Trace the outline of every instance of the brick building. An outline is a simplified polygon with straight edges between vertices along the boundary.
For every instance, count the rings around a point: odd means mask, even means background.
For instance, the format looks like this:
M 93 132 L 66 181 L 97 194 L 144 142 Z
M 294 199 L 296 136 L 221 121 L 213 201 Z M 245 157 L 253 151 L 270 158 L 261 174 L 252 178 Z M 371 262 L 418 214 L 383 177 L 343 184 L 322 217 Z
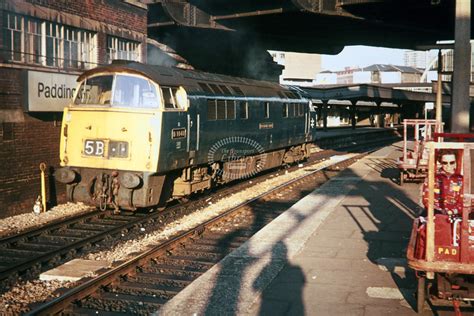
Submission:
M 64 197 L 64 187 L 56 185 L 51 175 L 59 164 L 59 137 L 63 108 L 69 101 L 74 91 L 76 77 L 83 71 L 100 65 L 109 63 L 114 59 L 125 59 L 146 62 L 147 6 L 134 0 L 79 0 L 75 1 L 53 0 L 0 0 L 0 23 L 1 27 L 0 48 L 0 218 L 20 213 L 31 211 L 33 203 L 40 192 L 40 178 L 39 163 L 44 162 L 47 166 L 46 177 L 47 181 L 48 201 L 53 205 L 58 195 L 60 202 Z

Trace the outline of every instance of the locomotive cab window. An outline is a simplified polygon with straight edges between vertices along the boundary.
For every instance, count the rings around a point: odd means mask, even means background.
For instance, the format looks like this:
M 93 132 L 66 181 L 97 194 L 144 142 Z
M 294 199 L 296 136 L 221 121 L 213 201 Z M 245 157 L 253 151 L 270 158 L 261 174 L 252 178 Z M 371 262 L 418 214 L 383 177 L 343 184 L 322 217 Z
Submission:
M 116 75 L 112 106 L 120 107 L 143 108 L 156 108 L 160 104 L 155 86 L 148 80 L 142 77 L 123 75 Z
M 82 82 L 80 86 L 74 103 L 77 105 L 110 105 L 111 101 L 111 95 L 113 79 L 113 75 L 106 75 L 102 76 L 98 76 L 86 79 Z
M 165 109 L 174 109 L 178 108 L 177 103 L 175 97 L 177 90 L 177 88 L 171 87 L 161 87 L 162 95 L 163 95 L 164 105 Z
M 161 86 L 161 90 L 163 98 L 164 110 L 187 110 L 189 105 L 188 100 L 187 93 L 183 87 L 173 87 Z

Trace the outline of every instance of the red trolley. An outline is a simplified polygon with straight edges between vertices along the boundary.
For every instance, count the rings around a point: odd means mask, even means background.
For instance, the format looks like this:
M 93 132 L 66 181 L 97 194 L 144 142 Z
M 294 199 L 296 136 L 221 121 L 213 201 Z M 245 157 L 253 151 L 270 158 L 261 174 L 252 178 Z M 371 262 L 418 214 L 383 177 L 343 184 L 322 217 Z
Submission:
M 430 142 L 426 145 L 429 154 L 428 161 L 428 176 L 427 180 L 428 190 L 427 217 L 418 217 L 414 222 L 407 251 L 408 266 L 416 271 L 418 280 L 417 295 L 417 306 L 418 312 L 422 312 L 426 298 L 436 299 L 440 302 L 451 302 L 457 315 L 460 315 L 460 307 L 467 305 L 471 307 L 474 300 L 474 222 L 471 218 L 471 202 L 474 197 L 474 168 L 471 168 L 474 157 L 474 143 L 448 142 L 441 143 Z M 455 212 L 448 211 L 435 214 L 435 197 L 439 207 L 441 187 L 438 178 L 439 167 L 436 162 L 436 158 L 440 151 L 450 149 L 457 158 L 457 166 L 456 177 L 462 179 L 462 185 L 454 185 L 451 189 L 460 191 L 457 195 L 456 208 Z
M 426 148 L 426 143 L 434 140 L 434 136 L 435 132 L 443 132 L 443 124 L 438 123 L 436 120 L 420 119 L 406 119 L 403 121 L 404 131 L 403 152 L 403 156 L 398 159 L 397 164 L 400 174 L 399 182 L 401 186 L 407 180 L 411 180 L 422 179 L 426 177 L 426 173 L 428 160 Z M 409 148 L 409 135 L 413 130 L 413 149 Z

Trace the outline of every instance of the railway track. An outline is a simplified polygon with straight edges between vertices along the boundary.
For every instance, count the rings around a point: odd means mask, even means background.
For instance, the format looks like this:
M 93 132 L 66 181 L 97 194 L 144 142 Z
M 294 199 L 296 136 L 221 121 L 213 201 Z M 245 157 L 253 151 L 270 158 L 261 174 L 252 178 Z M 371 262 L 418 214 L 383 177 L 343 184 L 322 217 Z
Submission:
M 187 203 L 171 206 L 164 211 L 151 213 L 125 212 L 114 214 L 109 211 L 95 211 L 70 218 L 64 221 L 56 222 L 12 236 L 0 239 L 0 280 L 3 288 L 17 281 L 20 276 L 24 279 L 35 277 L 41 272 L 47 269 L 52 268 L 89 251 L 95 245 L 112 238 L 118 238 L 134 230 L 149 226 L 153 229 L 157 229 L 176 219 L 207 205 L 208 198 L 219 199 L 253 185 L 244 180 L 237 184 L 233 183 L 217 189 L 212 194 Z M 343 153 L 329 150 L 314 154 L 308 163 L 313 163 L 334 155 Z M 266 180 L 273 172 L 267 172 L 251 179 L 254 184 Z M 355 144 L 350 149 L 354 150 L 362 145 Z M 298 167 L 288 168 L 290 172 Z
M 359 156 L 351 155 L 346 159 L 323 170 L 319 169 L 277 187 L 272 190 L 233 208 L 189 231 L 183 233 L 168 241 L 73 289 L 33 311 L 28 315 L 50 315 L 56 313 L 90 315 L 116 315 L 121 313 L 147 315 L 155 312 L 165 303 L 190 283 L 251 237 L 255 233 L 304 196 L 351 164 Z
M 161 212 L 147 213 L 124 213 L 117 215 L 107 211 L 103 212 L 96 211 L 71 218 L 65 221 L 53 223 L 49 225 L 28 231 L 18 235 L 0 239 L 0 281 L 3 289 L 7 289 L 14 283 L 18 281 L 18 277 L 24 280 L 35 278 L 40 272 L 57 266 L 74 258 L 88 253 L 103 241 L 112 240 L 116 243 L 129 238 L 131 232 L 144 228 L 148 231 L 162 228 L 172 221 L 207 205 L 209 198 L 216 200 L 249 187 L 256 183 L 262 182 L 277 172 L 273 171 L 255 177 L 250 181 L 242 181 L 219 188 L 209 195 L 197 198 L 187 203 L 172 206 Z M 325 159 L 330 156 L 344 154 L 340 151 L 327 150 L 313 155 L 306 165 Z M 393 142 L 393 139 L 384 139 L 383 143 L 377 142 L 371 142 L 372 148 L 388 143 Z M 365 144 L 352 144 L 351 150 L 369 146 Z M 288 169 L 289 173 L 298 167 L 294 166 Z

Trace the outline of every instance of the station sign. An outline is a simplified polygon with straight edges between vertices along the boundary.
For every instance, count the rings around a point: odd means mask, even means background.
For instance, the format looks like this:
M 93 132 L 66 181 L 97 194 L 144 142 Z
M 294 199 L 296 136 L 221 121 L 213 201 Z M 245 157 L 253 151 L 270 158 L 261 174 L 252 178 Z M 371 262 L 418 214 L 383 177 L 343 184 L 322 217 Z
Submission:
M 75 75 L 35 71 L 30 71 L 28 70 L 23 72 L 24 102 L 25 110 L 29 112 L 62 112 L 64 108 L 71 102 L 76 88 L 78 75 Z

